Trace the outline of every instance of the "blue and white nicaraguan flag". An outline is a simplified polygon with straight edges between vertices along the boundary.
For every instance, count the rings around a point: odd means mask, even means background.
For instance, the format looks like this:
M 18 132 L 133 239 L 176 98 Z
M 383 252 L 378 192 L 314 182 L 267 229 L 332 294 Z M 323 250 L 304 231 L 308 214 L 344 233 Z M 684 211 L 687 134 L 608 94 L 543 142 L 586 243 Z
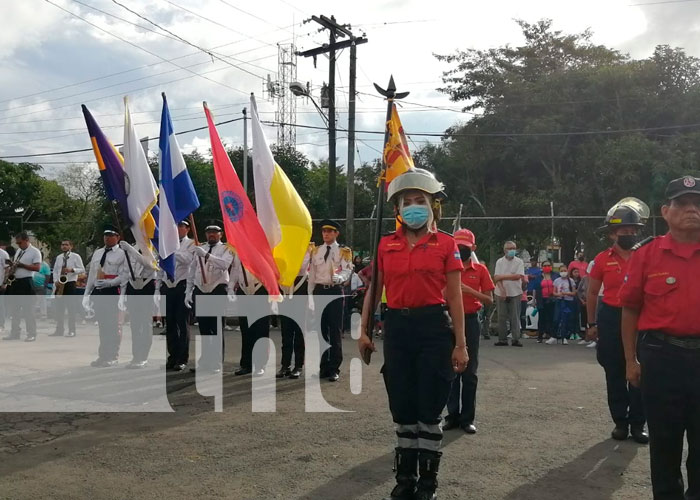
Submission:
M 198 208 L 200 204 L 174 132 L 165 94 L 162 93 L 163 103 L 159 142 L 159 161 L 160 179 L 159 202 L 160 209 L 159 232 L 159 243 L 158 248 L 161 259 L 161 267 L 171 279 L 174 279 L 175 262 L 174 255 L 179 248 L 180 243 L 177 228 L 177 224 L 186 218 Z

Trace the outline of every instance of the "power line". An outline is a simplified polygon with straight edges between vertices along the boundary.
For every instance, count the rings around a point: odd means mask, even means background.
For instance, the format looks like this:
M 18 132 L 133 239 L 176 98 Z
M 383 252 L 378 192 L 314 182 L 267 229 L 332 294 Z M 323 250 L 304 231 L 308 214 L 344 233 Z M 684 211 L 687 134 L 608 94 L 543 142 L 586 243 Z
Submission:
M 169 29 L 163 27 L 146 17 L 131 9 L 117 0 L 112 0 L 113 3 L 119 6 L 143 20 L 169 34 L 175 37 L 183 43 L 198 49 L 207 54 L 213 59 L 215 58 L 239 70 L 265 81 L 265 77 L 259 75 L 232 63 L 222 58 L 212 51 L 193 43 L 169 30 Z
M 78 149 L 52 153 L 43 153 L 26 155 L 22 155 L 0 156 L 0 159 L 27 158 L 49 156 L 57 156 L 61 155 L 79 153 L 93 151 L 92 147 L 91 148 Z M 175 135 L 180 135 L 197 131 L 203 130 L 208 128 L 208 126 L 203 126 L 175 133 Z M 243 120 L 243 117 L 232 119 L 216 123 L 215 125 L 218 126 Z M 149 141 L 159 140 L 159 136 L 157 137 L 150 137 L 146 140 Z M 122 146 L 124 144 L 114 144 L 114 147 Z
M 532 137 L 565 136 L 606 135 L 629 133 L 647 132 L 651 131 L 680 129 L 700 127 L 700 122 L 695 124 L 675 125 L 646 128 L 597 130 L 591 131 L 561 132 L 515 133 L 465 133 L 447 134 L 443 132 L 406 132 L 406 136 L 431 137 L 443 137 L 447 135 L 451 137 Z M 0 159 L 24 158 L 50 156 L 55 156 L 80 152 L 91 151 L 91 148 L 84 149 L 26 155 L 1 156 Z M 271 126 L 291 126 L 308 129 L 319 130 L 327 130 L 327 127 L 269 121 L 262 120 L 261 123 Z M 372 130 L 357 130 L 356 133 L 379 135 L 383 135 L 384 131 Z M 208 127 L 204 126 L 177 133 L 177 135 L 203 130 Z M 241 120 L 244 118 L 239 118 L 217 123 L 221 125 Z M 349 132 L 344 129 L 337 129 L 342 132 Z M 148 140 L 158 140 L 156 136 Z
M 44 1 L 69 14 L 72 16 L 77 18 L 103 32 L 117 39 L 151 55 L 180 68 L 189 71 L 185 68 L 174 63 L 153 52 L 123 38 L 113 33 L 70 11 L 53 2 L 52 0 L 44 0 Z M 228 88 L 237 92 L 242 93 L 247 95 L 247 92 L 237 89 L 226 84 L 203 76 L 191 71 L 190 72 L 206 80 Z
M 32 97 L 46 93 L 53 92 L 103 79 L 109 78 L 159 65 L 164 63 L 189 57 L 200 54 L 199 50 L 164 61 L 160 61 L 137 67 L 82 81 L 73 83 L 58 87 L 20 96 L 16 96 L 11 98 L 0 100 L 0 103 Z M 237 44 L 249 40 L 245 38 L 213 47 L 211 50 L 221 49 L 228 46 Z M 235 55 L 239 55 L 264 48 L 262 46 L 236 53 Z M 263 35 L 273 33 L 280 30 L 273 30 L 263 33 Z M 290 40 L 284 39 L 280 43 Z
M 230 27 L 204 16 L 197 13 L 187 8 L 175 3 L 170 0 L 161 0 L 175 7 L 191 14 L 197 17 L 230 31 L 249 38 L 269 46 L 275 47 L 275 45 L 270 43 L 245 34 Z
M 218 0 L 222 3 L 230 7 L 231 8 L 265 23 L 281 30 L 285 30 L 293 35 L 288 29 L 280 27 L 263 18 L 256 15 L 252 13 L 238 7 L 232 4 L 225 0 Z

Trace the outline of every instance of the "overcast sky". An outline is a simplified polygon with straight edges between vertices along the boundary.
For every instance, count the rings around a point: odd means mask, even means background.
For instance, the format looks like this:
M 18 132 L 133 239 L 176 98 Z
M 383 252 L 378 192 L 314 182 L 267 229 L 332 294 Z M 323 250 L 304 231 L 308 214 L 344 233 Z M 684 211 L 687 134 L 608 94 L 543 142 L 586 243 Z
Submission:
M 123 95 L 130 95 L 130 107 L 140 136 L 158 136 L 162 91 L 167 93 L 176 132 L 204 126 L 201 102 L 206 99 L 218 122 L 240 117 L 250 92 L 255 92 L 263 120 L 274 121 L 277 105 L 264 90 L 267 76 L 277 81 L 277 44 L 295 44 L 298 50 L 310 49 L 329 40 L 314 22 L 304 23 L 311 15 L 334 15 L 339 23 L 350 23 L 356 36 L 365 33 L 370 42 L 358 47 L 358 91 L 374 95 L 373 82 L 385 85 L 392 73 L 400 90 L 412 92 L 400 113 L 407 132 L 439 132 L 470 116 L 455 111 L 461 108 L 434 90 L 447 67 L 431 54 L 522 43 L 515 18 L 534 22 L 544 17 L 553 18 L 555 27 L 570 33 L 592 28 L 595 42 L 615 47 L 636 57 L 647 57 L 658 43 L 684 47 L 692 55 L 700 55 L 700 0 L 591 0 L 581 3 L 560 0 L 483 2 L 448 0 L 414 0 L 333 2 L 310 0 L 117 0 L 172 33 L 166 33 L 110 0 L 0 0 L 0 157 L 63 151 L 91 147 L 79 106 L 85 103 L 114 144 L 123 142 Z M 383 131 L 384 103 L 376 96 L 358 95 L 357 130 Z M 318 101 L 321 85 L 328 80 L 328 58 L 319 56 L 315 70 L 311 59 L 297 59 L 297 80 L 310 83 Z M 314 160 L 327 159 L 327 134 L 321 130 L 298 128 L 296 146 Z M 348 50 L 339 55 L 336 77 L 338 129 L 347 127 Z M 44 164 L 50 176 L 70 162 L 95 160 L 89 152 L 29 159 Z M 369 161 L 379 156 L 382 135 L 358 134 L 359 161 Z M 318 126 L 324 125 L 311 102 L 302 98 L 297 101 L 297 124 Z M 207 130 L 184 134 L 178 139 L 185 150 L 209 151 Z M 219 133 L 229 145 L 242 145 L 243 131 L 241 121 L 220 126 Z M 346 133 L 338 131 L 338 164 L 346 164 Z M 225 63 L 178 39 L 214 51 Z M 266 126 L 269 142 L 276 142 L 276 127 Z M 89 21 L 99 29 L 61 10 L 57 5 Z M 150 142 L 152 154 L 157 150 L 157 141 Z M 415 137 L 413 148 L 425 140 Z M 425 105 L 449 108 L 435 111 Z

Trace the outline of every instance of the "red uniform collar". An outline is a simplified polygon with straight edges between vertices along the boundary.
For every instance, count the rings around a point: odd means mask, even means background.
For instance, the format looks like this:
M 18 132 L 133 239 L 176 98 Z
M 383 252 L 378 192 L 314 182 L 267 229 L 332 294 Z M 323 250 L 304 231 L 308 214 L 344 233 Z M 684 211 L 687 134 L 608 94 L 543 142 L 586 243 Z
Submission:
M 476 266 L 472 259 L 470 259 L 472 258 L 468 259 L 469 264 L 465 264 L 463 260 L 464 271 L 470 270 L 476 270 Z
M 394 234 L 393 232 L 393 239 L 398 240 L 408 243 L 404 227 L 400 227 Z M 422 244 L 432 239 L 437 238 L 437 233 L 428 232 L 426 235 L 416 242 L 415 247 L 417 247 Z
M 659 248 L 673 252 L 674 254 L 683 258 L 688 259 L 697 251 L 700 250 L 700 244 L 697 243 L 693 244 L 683 244 L 674 240 L 670 232 L 667 233 L 659 239 Z

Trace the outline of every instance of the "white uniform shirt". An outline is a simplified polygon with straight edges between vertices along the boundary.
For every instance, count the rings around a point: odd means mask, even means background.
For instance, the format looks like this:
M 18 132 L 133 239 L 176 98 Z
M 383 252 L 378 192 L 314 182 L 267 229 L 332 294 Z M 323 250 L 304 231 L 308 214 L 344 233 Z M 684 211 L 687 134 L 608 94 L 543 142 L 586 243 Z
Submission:
M 313 291 L 315 285 L 334 285 L 333 279 L 333 275 L 337 274 L 342 276 L 342 283 L 346 282 L 350 278 L 353 266 L 351 260 L 351 251 L 350 258 L 344 258 L 341 254 L 341 248 L 337 242 L 335 242 L 329 245 L 323 244 L 315 248 L 311 258 L 309 274 L 309 294 Z M 330 247 L 327 259 L 324 258 L 328 249 Z
M 228 271 L 233 261 L 234 256 L 226 244 L 220 242 L 211 247 L 208 242 L 201 245 L 208 253 L 211 248 L 211 253 L 206 257 L 201 257 L 205 272 L 206 278 L 206 283 L 202 281 L 201 267 L 199 263 L 200 259 L 197 254 L 193 254 L 193 259 L 190 265 L 188 279 L 188 287 L 195 286 L 201 291 L 205 293 L 210 293 L 217 286 L 221 284 L 228 285 L 230 276 Z
M 127 252 L 127 257 L 131 262 L 133 271 L 134 279 L 132 279 L 130 271 L 128 275 L 128 281 L 134 289 L 141 289 L 149 282 L 156 279 L 157 275 L 157 271 L 156 256 L 148 249 L 146 255 L 139 253 Z
M 107 254 L 102 270 L 105 275 L 116 275 L 120 281 L 120 286 L 126 284 L 130 277 L 128 266 L 126 262 L 126 254 L 118 245 L 114 245 Z M 88 279 L 86 287 L 85 294 L 88 295 L 93 291 L 100 267 L 100 262 L 105 251 L 105 247 L 96 250 L 93 254 L 90 263 Z
M 495 268 L 494 276 L 499 275 L 506 275 L 511 274 L 524 275 L 524 263 L 520 258 L 516 257 L 508 259 L 504 256 L 497 260 Z M 519 297 L 523 295 L 522 283 L 522 279 L 518 280 L 501 280 L 496 284 L 495 293 L 498 296 L 503 298 L 508 297 Z
M 8 253 L 4 250 L 0 248 L 0 287 L 4 283 L 5 275 L 5 270 L 8 265 L 9 267 L 9 262 L 7 262 L 10 258 Z
M 175 255 L 175 278 L 174 282 L 169 280 L 164 272 L 161 273 L 162 278 L 161 278 L 168 288 L 173 288 L 180 282 L 187 279 L 189 274 L 190 266 L 193 260 L 197 260 L 193 254 L 193 248 L 194 244 L 193 240 L 185 236 L 180 241 L 180 246 Z
M 41 252 L 35 247 L 33 245 L 29 244 L 25 251 L 17 248 L 13 261 L 16 262 L 20 262 L 26 265 L 41 264 L 42 260 Z M 14 273 L 16 279 L 28 278 L 33 276 L 34 271 L 18 267 Z
M 76 282 L 78 275 L 85 272 L 84 265 L 79 254 L 70 251 L 66 259 L 65 256 L 65 252 L 58 255 L 54 264 L 53 273 L 53 277 L 54 283 L 58 283 L 61 275 L 61 270 L 63 267 L 72 268 L 74 272 L 67 273 L 67 282 Z

